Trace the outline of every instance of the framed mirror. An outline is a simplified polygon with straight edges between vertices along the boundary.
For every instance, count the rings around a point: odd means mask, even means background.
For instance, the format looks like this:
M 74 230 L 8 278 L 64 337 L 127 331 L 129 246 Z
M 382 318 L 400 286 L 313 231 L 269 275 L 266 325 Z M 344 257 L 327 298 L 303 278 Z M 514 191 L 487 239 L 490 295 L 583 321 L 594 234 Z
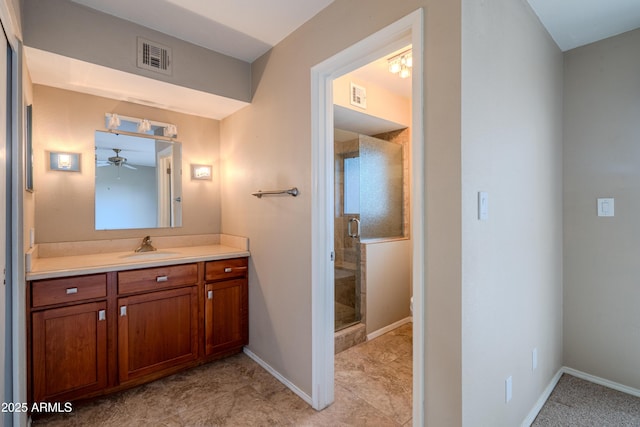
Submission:
M 95 230 L 180 227 L 182 223 L 182 172 L 181 143 L 166 137 L 142 134 L 125 131 L 99 131 L 95 131 L 95 158 L 96 164 L 95 195 Z

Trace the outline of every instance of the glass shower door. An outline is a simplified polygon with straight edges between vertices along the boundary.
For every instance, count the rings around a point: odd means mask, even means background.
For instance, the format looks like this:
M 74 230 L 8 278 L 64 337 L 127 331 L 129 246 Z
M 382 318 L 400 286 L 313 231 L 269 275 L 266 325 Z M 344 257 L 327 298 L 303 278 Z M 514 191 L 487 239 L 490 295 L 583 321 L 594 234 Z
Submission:
M 352 140 L 335 143 L 335 202 L 334 245 L 336 256 L 334 267 L 335 287 L 335 331 L 360 323 L 363 314 L 362 281 L 361 238 L 370 239 L 403 236 L 403 172 L 402 145 L 364 135 L 360 135 Z
M 357 139 L 336 144 L 335 157 L 335 182 L 336 187 L 335 206 L 334 245 L 336 256 L 334 267 L 335 313 L 335 330 L 338 331 L 361 321 L 360 274 L 360 240 L 358 235 L 359 223 L 360 188 L 359 171 L 359 143 Z
M 360 166 L 359 170 L 361 239 L 373 239 L 397 237 L 403 236 L 403 160 L 402 145 L 392 142 L 364 135 L 359 135 L 359 150 Z

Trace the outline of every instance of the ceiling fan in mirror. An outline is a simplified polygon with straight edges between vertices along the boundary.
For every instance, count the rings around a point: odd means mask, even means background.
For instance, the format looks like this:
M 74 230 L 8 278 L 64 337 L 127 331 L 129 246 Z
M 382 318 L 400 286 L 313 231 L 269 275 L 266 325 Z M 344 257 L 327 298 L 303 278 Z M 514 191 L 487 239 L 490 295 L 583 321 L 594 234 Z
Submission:
M 119 155 L 122 149 L 114 148 L 112 149 L 115 153 L 115 156 L 108 157 L 108 160 L 97 160 L 97 167 L 103 167 L 112 165 L 118 167 L 124 167 L 130 169 L 136 170 L 137 168 L 126 163 L 127 159 Z

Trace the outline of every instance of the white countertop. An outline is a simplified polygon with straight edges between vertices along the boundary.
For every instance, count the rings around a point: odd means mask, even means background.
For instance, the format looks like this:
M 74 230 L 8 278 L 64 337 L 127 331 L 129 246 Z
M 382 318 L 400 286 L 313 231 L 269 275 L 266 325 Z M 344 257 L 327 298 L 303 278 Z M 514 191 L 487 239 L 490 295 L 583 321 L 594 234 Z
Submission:
M 136 253 L 132 251 L 124 251 L 104 253 L 93 253 L 81 255 L 46 257 L 34 257 L 31 261 L 30 270 L 26 274 L 26 279 L 30 281 L 34 280 L 117 271 L 204 261 L 225 259 L 250 256 L 250 252 L 245 249 L 219 244 L 206 244 L 208 245 L 167 248 L 160 248 L 156 251 Z
M 44 258 L 36 258 L 32 260 L 31 271 L 26 274 L 26 280 L 35 280 L 60 277 L 108 272 L 186 263 L 240 257 L 246 257 L 251 254 L 247 251 L 232 247 L 220 245 L 210 245 L 206 246 L 199 246 L 162 249 L 155 252 L 145 252 L 141 253 L 122 252 L 56 257 Z

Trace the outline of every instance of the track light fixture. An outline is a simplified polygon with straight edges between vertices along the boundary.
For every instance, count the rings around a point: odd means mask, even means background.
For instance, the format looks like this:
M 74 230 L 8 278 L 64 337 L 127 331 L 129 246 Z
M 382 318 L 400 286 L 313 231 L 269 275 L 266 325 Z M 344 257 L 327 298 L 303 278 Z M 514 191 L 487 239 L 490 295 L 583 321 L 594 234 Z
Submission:
M 412 62 L 412 51 L 413 50 L 409 49 L 388 59 L 388 68 L 390 73 L 399 75 L 399 77 L 404 78 L 408 78 L 411 74 Z

